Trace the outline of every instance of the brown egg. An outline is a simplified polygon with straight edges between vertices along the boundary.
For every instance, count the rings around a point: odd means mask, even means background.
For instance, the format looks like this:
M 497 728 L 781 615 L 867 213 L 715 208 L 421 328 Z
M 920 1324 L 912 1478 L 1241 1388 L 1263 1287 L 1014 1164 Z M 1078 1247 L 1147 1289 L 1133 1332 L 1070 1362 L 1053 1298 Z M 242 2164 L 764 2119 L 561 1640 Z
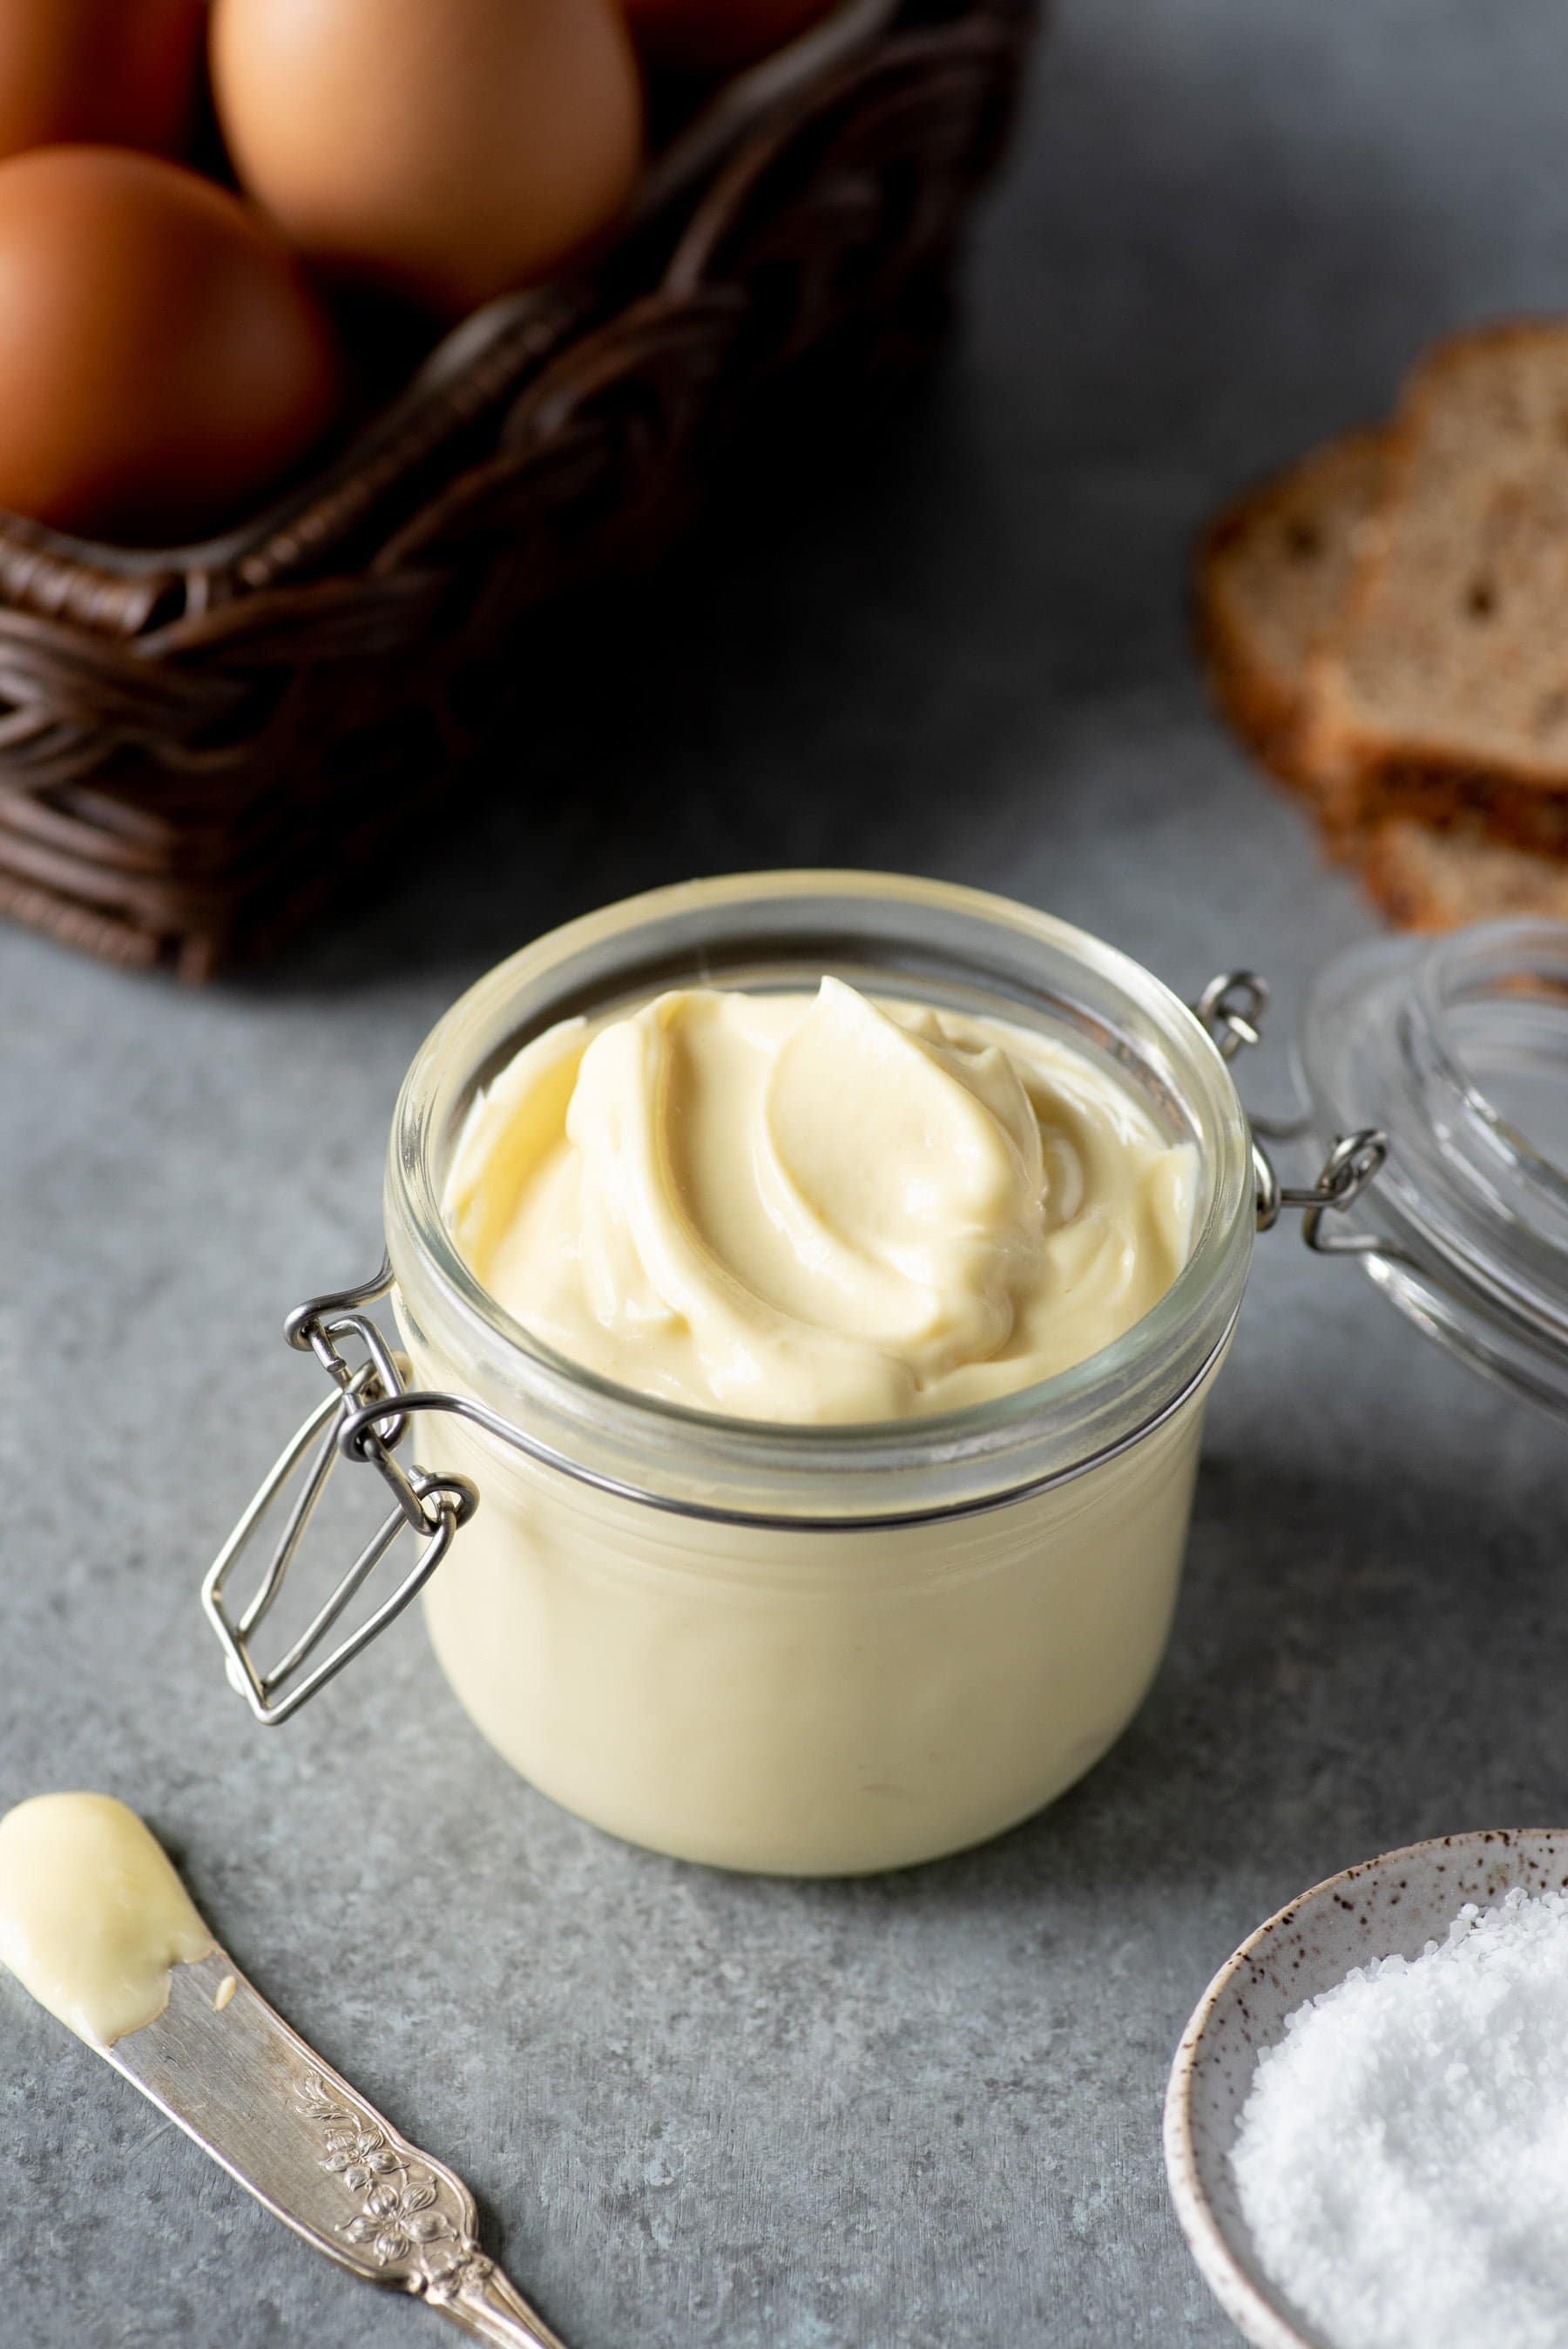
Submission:
M 209 533 L 233 519 L 301 459 L 321 435 L 335 410 L 339 369 L 330 331 L 300 269 L 272 229 L 232 194 L 175 164 L 108 147 L 41 148 L 0 164 L 0 504 L 80 534 L 173 543 Z
M 192 131 L 200 81 L 206 0 L 6 0 L 0 6 L 0 159 L 38 145 L 100 141 L 173 154 L 182 153 Z
M 332 273 L 390 288 L 441 313 L 457 315 L 498 293 L 544 277 L 616 220 L 634 183 L 642 154 L 642 95 L 634 51 L 616 0 L 214 0 L 210 46 L 221 122 L 239 177 L 297 248 Z
M 622 0 L 637 44 L 652 63 L 685 73 L 717 75 L 732 72 L 781 47 L 828 12 L 835 0 Z

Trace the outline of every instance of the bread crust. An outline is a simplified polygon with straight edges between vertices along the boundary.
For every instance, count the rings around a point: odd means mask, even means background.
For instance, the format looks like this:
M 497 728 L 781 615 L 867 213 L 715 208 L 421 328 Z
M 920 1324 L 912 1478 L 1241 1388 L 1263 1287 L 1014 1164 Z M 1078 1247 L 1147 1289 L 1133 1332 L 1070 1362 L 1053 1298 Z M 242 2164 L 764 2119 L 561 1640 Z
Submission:
M 1346 656 L 1384 585 L 1401 503 L 1408 495 L 1428 424 L 1453 370 L 1490 353 L 1548 348 L 1568 359 L 1568 321 L 1520 317 L 1446 337 L 1430 347 L 1408 378 L 1385 442 L 1385 472 L 1379 506 L 1362 541 L 1336 626 L 1326 635 L 1309 661 L 1301 756 L 1319 780 L 1321 813 L 1332 832 L 1356 831 L 1401 812 L 1439 827 L 1470 823 L 1502 843 L 1551 854 L 1568 854 L 1568 753 L 1561 759 L 1487 757 L 1483 763 L 1437 731 L 1429 736 L 1395 732 L 1367 722 L 1357 710 L 1346 676 Z
M 1536 534 L 1501 578 L 1502 597 L 1532 595 L 1514 633 L 1458 647 L 1449 696 L 1491 661 L 1534 662 L 1535 692 L 1543 691 L 1541 610 L 1558 560 L 1551 517 L 1568 507 L 1568 455 L 1560 495 L 1553 429 L 1560 373 L 1563 383 L 1561 432 L 1568 441 L 1568 321 L 1514 319 L 1449 337 L 1433 347 L 1408 377 L 1392 425 L 1326 442 L 1227 505 L 1201 537 L 1194 571 L 1196 631 L 1211 688 L 1224 717 L 1271 772 L 1311 801 L 1327 854 L 1356 867 L 1374 900 L 1398 923 L 1433 930 L 1508 911 L 1568 916 L 1568 754 L 1495 759 L 1455 730 L 1377 723 L 1376 667 L 1358 693 L 1352 665 L 1357 628 L 1375 626 L 1363 658 L 1412 659 L 1400 647 L 1400 607 L 1415 611 L 1427 659 L 1442 657 L 1442 608 L 1418 600 L 1434 523 L 1442 524 L 1444 465 L 1461 466 L 1454 536 L 1457 599 L 1471 552 L 1483 575 L 1500 559 L 1487 538 L 1510 493 Z M 1315 518 L 1329 554 L 1320 573 L 1293 573 L 1284 533 L 1293 514 Z M 1544 353 L 1551 367 L 1487 370 L 1491 357 Z M 1419 720 L 1422 677 L 1408 666 L 1393 680 Z M 1403 523 L 1425 534 L 1400 540 L 1402 499 L 1427 502 Z M 1402 563 L 1413 586 L 1408 606 L 1390 562 Z M 1454 396 L 1452 369 L 1481 370 Z M 1491 730 L 1505 735 L 1508 704 L 1492 719 Z M 1555 651 L 1546 639 L 1546 688 Z
M 1357 860 L 1360 875 L 1370 896 L 1396 925 L 1418 930 L 1443 931 L 1479 920 L 1515 916 L 1568 919 L 1568 864 L 1460 831 L 1435 833 L 1410 819 L 1397 818 L 1376 824 L 1361 837 Z
M 1229 503 L 1210 523 L 1200 539 L 1193 569 L 1195 635 L 1211 691 L 1227 722 L 1275 777 L 1292 790 L 1317 798 L 1320 781 L 1308 748 L 1310 641 L 1304 641 L 1293 659 L 1272 652 L 1256 606 L 1239 574 L 1270 538 L 1287 546 L 1292 530 L 1315 530 L 1317 539 L 1305 552 L 1320 555 L 1337 570 L 1347 556 L 1347 536 L 1362 528 L 1382 463 L 1382 434 L 1369 427 L 1321 444 L 1292 465 L 1276 471 Z

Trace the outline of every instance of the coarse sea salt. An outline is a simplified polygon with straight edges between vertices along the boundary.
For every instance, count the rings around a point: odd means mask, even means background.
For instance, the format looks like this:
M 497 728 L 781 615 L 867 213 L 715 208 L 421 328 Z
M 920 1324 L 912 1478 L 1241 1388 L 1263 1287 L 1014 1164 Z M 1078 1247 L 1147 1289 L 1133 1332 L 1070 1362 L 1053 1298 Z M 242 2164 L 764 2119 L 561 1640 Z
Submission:
M 1413 1961 L 1396 1956 L 1375 1961 L 1289 2015 L 1282 2040 L 1261 2054 L 1231 2157 L 1242 2209 L 1264 2271 L 1300 2313 L 1337 2349 L 1559 2349 L 1568 2344 L 1568 1892 L 1513 1890 L 1486 1913 L 1470 1905 Z

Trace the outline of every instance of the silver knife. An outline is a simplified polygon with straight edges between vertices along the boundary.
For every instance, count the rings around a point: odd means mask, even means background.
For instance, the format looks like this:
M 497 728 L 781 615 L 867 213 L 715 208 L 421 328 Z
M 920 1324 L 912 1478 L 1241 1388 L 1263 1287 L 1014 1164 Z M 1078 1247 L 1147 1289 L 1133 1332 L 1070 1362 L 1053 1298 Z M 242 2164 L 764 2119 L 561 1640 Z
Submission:
M 169 2002 L 160 2018 L 98 2051 L 268 2209 L 317 2250 L 359 2278 L 418 2296 L 471 2337 L 501 2349 L 564 2349 L 564 2344 L 479 2247 L 474 2197 L 448 2166 L 415 2147 L 294 2033 L 220 1948 L 202 1960 L 173 1966 Z

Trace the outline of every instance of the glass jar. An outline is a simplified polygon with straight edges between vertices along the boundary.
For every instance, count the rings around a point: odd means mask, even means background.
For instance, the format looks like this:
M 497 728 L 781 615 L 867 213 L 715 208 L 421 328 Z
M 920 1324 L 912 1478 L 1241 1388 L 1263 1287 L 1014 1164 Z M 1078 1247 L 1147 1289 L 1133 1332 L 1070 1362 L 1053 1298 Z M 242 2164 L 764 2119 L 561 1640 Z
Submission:
M 1249 1265 L 1257 1206 L 1252 1137 L 1224 1058 L 1195 1013 L 1129 957 L 1045 915 L 960 887 L 859 873 L 741 876 L 659 891 L 566 926 L 480 980 L 438 1025 L 410 1067 L 396 1112 L 384 1196 L 391 1295 L 413 1387 L 388 1414 L 392 1364 L 350 1373 L 336 1348 L 371 1289 L 300 1310 L 291 1330 L 333 1370 L 340 1387 L 279 1465 L 293 1472 L 307 1455 L 392 1458 L 407 1420 L 438 1410 L 423 1444 L 439 1468 L 410 1481 L 414 1508 L 445 1515 L 421 1566 L 353 1640 L 278 1704 L 245 1645 L 263 1609 L 225 1619 L 221 1584 L 255 1519 L 253 1509 L 209 1578 L 209 1610 L 261 1717 L 282 1718 L 423 1582 L 436 1655 L 476 1725 L 529 1780 L 577 1813 L 627 1838 L 686 1858 L 775 1873 L 851 1873 L 913 1863 L 993 1836 L 1054 1798 L 1104 1754 L 1140 1702 L 1164 1651 L 1185 1545 L 1204 1403 L 1233 1330 Z M 701 1415 L 624 1389 L 550 1351 L 489 1297 L 459 1253 L 441 1210 L 448 1172 L 474 1095 L 534 1036 L 571 1015 L 603 1016 L 679 983 L 797 991 L 828 972 L 890 998 L 1012 1021 L 1068 1040 L 1137 1092 L 1164 1134 L 1196 1146 L 1193 1240 L 1185 1268 L 1152 1310 L 1107 1349 L 1048 1381 L 946 1416 L 871 1425 L 787 1426 Z M 295 1508 L 263 1590 L 276 1588 L 303 1519 Z M 371 1571 L 385 1543 L 370 1545 L 349 1582 Z
M 385 1204 L 397 1321 L 418 1385 L 470 1396 L 604 1481 L 590 1485 L 461 1421 L 443 1434 L 441 1463 L 472 1478 L 484 1502 L 427 1590 L 427 1616 L 438 1660 L 476 1724 L 527 1778 L 572 1809 L 632 1840 L 691 1858 L 775 1872 L 855 1872 L 919 1860 L 994 1834 L 1047 1802 L 1100 1757 L 1141 1701 L 1165 1646 L 1186 1536 L 1204 1398 L 1235 1319 L 1255 1227 L 1248 1130 L 1222 1057 L 1190 1009 L 1127 958 L 1043 916 L 948 886 L 854 875 L 783 875 L 700 884 L 633 901 L 552 934 L 490 973 L 439 1024 L 409 1071 L 396 1113 Z M 801 988 L 827 970 L 873 991 L 1065 1035 L 1137 1090 L 1169 1138 L 1196 1143 L 1200 1170 L 1191 1255 L 1166 1298 L 1121 1340 L 1067 1373 L 973 1410 L 889 1426 L 779 1427 L 699 1415 L 622 1389 L 547 1351 L 488 1296 L 459 1254 L 440 1208 L 453 1151 L 476 1090 L 534 1035 L 574 1013 L 600 1017 L 693 978 L 735 989 Z
M 297 1308 L 286 1334 L 330 1373 L 332 1390 L 286 1449 L 205 1578 L 202 1599 L 235 1684 L 263 1723 L 285 1720 L 424 1588 L 436 1652 L 476 1724 L 521 1772 L 572 1808 L 625 1837 L 686 1857 L 769 1871 L 844 1873 L 918 1861 L 993 1834 L 1054 1797 L 1107 1750 L 1140 1702 L 1164 1650 L 1184 1547 L 1203 1406 L 1237 1315 L 1254 1233 L 1293 1206 L 1313 1247 L 1351 1256 L 1424 1332 L 1556 1417 L 1568 1417 L 1568 924 L 1500 923 L 1438 940 L 1384 938 L 1332 962 L 1309 996 L 1299 1056 L 1307 1109 L 1287 1127 L 1250 1127 L 1226 1064 L 1256 1033 L 1267 990 L 1248 973 L 1213 981 L 1194 1013 L 1130 959 L 1057 921 L 999 899 L 929 882 L 855 874 L 778 874 L 697 884 L 634 899 L 546 936 L 481 980 L 437 1028 L 411 1067 L 397 1105 L 385 1188 L 388 1260 L 370 1284 Z M 1002 1019 L 1068 1040 L 1137 1091 L 1165 1135 L 1195 1145 L 1199 1181 L 1189 1261 L 1160 1304 L 1113 1344 L 1061 1375 L 964 1412 L 895 1424 L 798 1428 L 701 1415 L 628 1392 L 549 1351 L 496 1305 L 459 1257 L 440 1209 L 449 1167 L 474 1096 L 534 1036 L 572 1014 L 603 1016 L 682 982 L 796 990 L 830 972 L 882 996 Z M 253 1651 L 335 1464 L 373 1464 L 396 1506 L 285 1654 L 263 1671 Z M 406 1527 L 419 1542 L 413 1569 L 327 1654 L 319 1652 Z M 1304 1138 L 1334 1139 L 1315 1184 L 1283 1189 L 1253 1134 Z M 284 1520 L 255 1595 L 234 1614 L 225 1584 L 275 1515 Z M 400 1446 L 424 1414 L 438 1465 L 408 1467 Z M 396 1354 L 366 1309 L 389 1292 L 407 1353 Z

